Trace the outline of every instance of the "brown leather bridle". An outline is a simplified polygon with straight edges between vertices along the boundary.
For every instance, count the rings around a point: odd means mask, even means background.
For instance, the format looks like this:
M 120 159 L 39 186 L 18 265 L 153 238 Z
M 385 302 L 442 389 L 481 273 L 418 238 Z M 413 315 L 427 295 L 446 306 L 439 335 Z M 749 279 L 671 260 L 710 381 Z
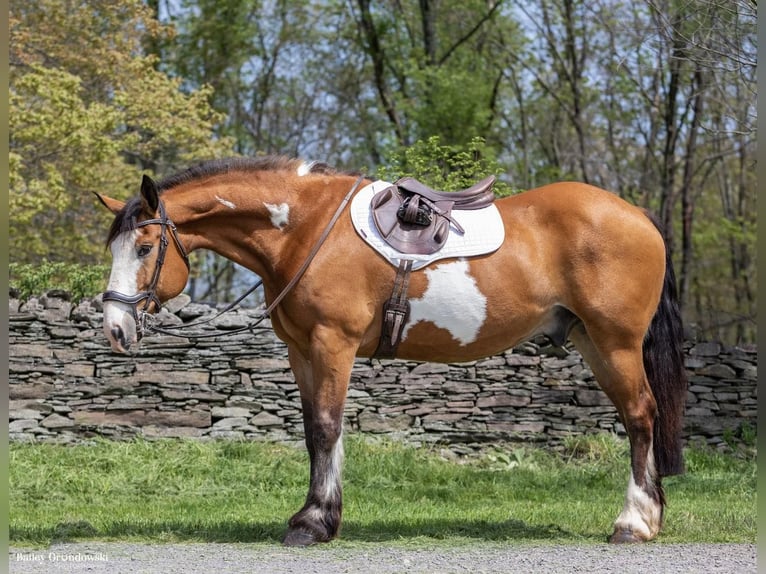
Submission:
M 162 267 L 164 263 L 168 245 L 168 230 L 188 270 L 191 270 L 187 252 L 180 240 L 175 225 L 167 215 L 162 200 L 158 200 L 159 217 L 138 222 L 135 227 L 139 228 L 151 225 L 161 225 L 159 248 L 154 270 L 148 289 L 133 295 L 127 295 L 118 291 L 110 290 L 105 291 L 102 296 L 102 301 L 116 301 L 128 305 L 131 309 L 135 321 L 138 341 L 143 337 L 150 306 L 154 303 L 158 312 L 161 307 L 161 303 L 156 293 Z M 145 301 L 143 307 L 139 310 L 138 306 L 141 301 Z
M 174 241 L 188 269 L 190 266 L 187 253 L 178 236 L 176 227 L 166 214 L 164 205 L 160 199 L 158 206 L 160 218 L 141 221 L 136 226 L 137 228 L 153 224 L 161 225 L 160 247 L 150 287 L 144 291 L 131 296 L 111 290 L 103 292 L 102 301 L 117 301 L 130 306 L 136 323 L 137 340 L 141 340 L 144 331 L 155 332 L 174 336 L 198 339 L 219 336 L 221 333 L 193 334 L 179 331 L 210 322 L 235 306 L 262 284 L 261 280 L 257 281 L 248 291 L 224 309 L 211 318 L 177 327 L 173 330 L 163 328 L 153 324 L 147 324 L 149 313 L 148 309 L 152 303 L 156 303 L 156 310 L 160 311 L 161 303 L 155 294 L 168 243 L 166 230 L 170 229 Z M 362 174 L 346 194 L 309 254 L 292 279 L 255 321 L 245 326 L 231 330 L 226 330 L 226 334 L 233 334 L 250 330 L 264 321 L 301 278 L 316 255 L 353 195 L 365 178 Z M 145 301 L 143 308 L 139 310 L 138 305 L 142 300 Z

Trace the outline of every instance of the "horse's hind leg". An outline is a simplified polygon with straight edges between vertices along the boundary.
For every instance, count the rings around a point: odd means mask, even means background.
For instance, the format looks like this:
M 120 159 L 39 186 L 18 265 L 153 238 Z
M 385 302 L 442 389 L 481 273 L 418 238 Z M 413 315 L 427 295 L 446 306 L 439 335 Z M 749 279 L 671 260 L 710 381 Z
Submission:
M 614 531 L 609 541 L 614 543 L 637 542 L 647 541 L 655 537 L 661 528 L 665 501 L 660 479 L 656 470 L 653 449 L 653 429 L 657 406 L 645 375 L 642 352 L 642 337 L 601 337 L 595 341 L 580 322 L 570 333 L 570 337 L 587 361 L 600 385 L 615 405 L 628 434 L 631 448 L 631 473 L 623 509 L 614 523 Z
M 341 472 L 343 457 L 342 430 L 343 410 L 347 388 L 354 357 L 353 348 L 327 333 L 316 336 L 309 360 L 294 348 L 290 349 L 290 362 L 301 392 L 306 443 L 310 458 L 310 483 L 305 505 L 289 521 L 289 528 L 283 540 L 284 544 L 292 546 L 304 546 L 333 539 L 339 532 L 342 514 L 342 495 Z

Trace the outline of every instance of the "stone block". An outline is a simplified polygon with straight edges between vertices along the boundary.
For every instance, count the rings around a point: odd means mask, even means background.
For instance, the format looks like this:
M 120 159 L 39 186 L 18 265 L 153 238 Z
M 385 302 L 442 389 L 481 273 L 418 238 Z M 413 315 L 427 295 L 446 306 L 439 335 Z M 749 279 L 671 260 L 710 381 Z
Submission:
M 204 402 L 222 402 L 227 399 L 227 395 L 215 392 L 195 391 L 171 390 L 162 390 L 161 395 L 166 399 L 172 401 L 179 401 L 194 400 Z
M 511 407 L 519 407 L 528 405 L 531 401 L 530 396 L 521 396 L 506 394 L 497 394 L 478 398 L 476 401 L 476 406 L 480 408 Z
M 583 406 L 611 406 L 612 402 L 602 390 L 577 390 L 575 393 L 576 404 Z
M 180 384 L 190 384 L 199 385 L 208 384 L 210 380 L 210 374 L 206 371 L 200 371 L 194 370 L 180 369 L 175 371 L 154 370 L 146 371 L 140 370 L 126 378 L 137 383 Z
M 545 431 L 546 423 L 541 421 L 537 422 L 530 421 L 525 422 L 496 421 L 498 422 L 487 422 L 487 430 L 491 432 L 533 433 L 541 433 Z
M 95 426 L 134 426 L 141 427 L 146 421 L 146 417 L 144 411 L 134 411 L 126 413 L 109 413 L 99 410 L 84 410 L 73 412 L 73 418 L 76 425 Z
M 16 433 L 21 432 L 32 429 L 37 428 L 39 421 L 32 419 L 21 419 L 17 420 L 14 420 L 9 423 L 9 433 Z
M 23 358 L 37 358 L 44 359 L 53 357 L 53 351 L 47 344 L 41 343 L 18 343 L 9 346 L 8 350 L 10 358 L 16 357 Z
M 107 410 L 127 410 L 148 409 L 152 409 L 161 401 L 161 397 L 122 397 L 111 401 L 107 406 Z
M 211 414 L 214 419 L 225 418 L 243 417 L 246 418 L 252 415 L 251 409 L 240 407 L 217 407 L 212 408 Z
M 405 413 L 398 415 L 383 415 L 369 411 L 364 411 L 358 415 L 358 421 L 359 427 L 362 432 L 380 433 L 407 429 L 412 425 L 413 417 Z
M 71 428 L 75 427 L 75 422 L 71 419 L 67 417 L 59 415 L 54 413 L 46 417 L 40 424 L 44 427 L 50 429 L 60 429 Z
M 147 412 L 138 410 L 126 412 L 111 412 L 88 410 L 86 411 L 75 411 L 73 414 L 75 422 L 79 425 L 103 426 L 108 425 L 129 426 L 140 427 L 148 425 L 175 427 L 187 426 L 200 428 L 209 427 L 212 423 L 209 412 L 193 411 L 183 411 L 179 412 L 169 411 L 153 411 Z
M 91 377 L 95 376 L 96 368 L 93 363 L 64 363 L 61 368 L 61 373 L 66 376 L 81 377 Z
M 212 426 L 213 429 L 222 429 L 242 427 L 248 425 L 248 419 L 245 417 L 231 417 L 227 418 L 223 418 L 216 421 Z
M 32 399 L 45 398 L 53 391 L 54 387 L 53 383 L 37 382 L 25 382 L 17 383 L 11 382 L 8 387 L 10 399 Z
M 9 411 L 9 420 L 19 420 L 23 419 L 40 420 L 44 417 L 43 413 L 38 409 L 27 408 L 12 410 Z
M 454 394 L 468 395 L 474 394 L 480 392 L 480 386 L 474 383 L 458 381 L 447 381 L 442 386 L 444 393 Z
M 213 439 L 240 440 L 244 440 L 245 436 L 244 431 L 234 430 L 220 429 L 211 430 L 207 435 L 205 435 Z
M 272 372 L 277 371 L 281 372 L 291 370 L 288 359 L 266 358 L 256 357 L 258 358 L 249 358 L 237 359 L 235 362 L 235 368 L 249 370 L 255 372 Z
M 194 427 L 166 427 L 154 425 L 148 425 L 142 428 L 142 435 L 148 438 L 198 438 L 207 432 L 206 429 Z
M 711 377 L 715 379 L 724 379 L 737 377 L 734 369 L 729 366 L 724 364 L 716 363 L 717 364 L 712 364 L 697 370 L 695 374 L 703 376 Z
M 280 417 L 265 411 L 262 411 L 250 419 L 249 424 L 256 427 L 271 427 L 284 425 L 284 419 Z
M 716 357 L 720 354 L 722 349 L 720 344 L 715 342 L 704 342 L 694 345 L 690 351 L 690 355 L 696 355 L 710 357 Z
M 148 412 L 142 425 L 158 425 L 172 427 L 185 427 L 183 426 L 202 428 L 208 427 L 212 425 L 211 413 L 207 411 L 192 410 L 194 411 L 152 411 Z
M 426 375 L 432 375 L 445 374 L 449 372 L 450 368 L 448 364 L 440 363 L 427 362 L 416 365 L 410 373 L 417 376 Z

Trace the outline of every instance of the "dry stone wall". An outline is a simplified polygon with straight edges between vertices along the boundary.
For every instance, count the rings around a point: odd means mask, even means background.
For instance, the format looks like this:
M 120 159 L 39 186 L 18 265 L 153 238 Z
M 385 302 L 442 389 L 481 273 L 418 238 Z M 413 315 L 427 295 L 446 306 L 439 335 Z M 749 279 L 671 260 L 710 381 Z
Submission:
M 79 441 L 91 437 L 182 437 L 301 441 L 303 436 L 299 394 L 289 368 L 285 348 L 267 324 L 249 332 L 198 340 L 161 335 L 146 336 L 138 356 L 112 354 L 101 331 L 101 302 L 97 298 L 73 305 L 65 293 L 53 292 L 24 302 L 10 298 L 9 432 L 11 440 Z M 568 436 L 597 432 L 624 433 L 615 411 L 577 351 L 551 348 L 531 342 L 497 356 L 469 363 L 445 364 L 359 359 L 354 366 L 345 409 L 346 430 L 385 434 L 414 444 L 444 443 L 459 451 L 474 449 L 490 441 L 521 441 L 555 445 Z M 684 437 L 715 444 L 756 424 L 757 353 L 754 348 L 725 348 L 715 342 L 688 343 L 685 363 L 690 377 Z M 213 316 L 214 308 L 189 302 L 182 295 L 157 317 L 165 327 Z M 255 311 L 240 309 L 215 319 L 207 328 L 232 329 L 252 322 Z

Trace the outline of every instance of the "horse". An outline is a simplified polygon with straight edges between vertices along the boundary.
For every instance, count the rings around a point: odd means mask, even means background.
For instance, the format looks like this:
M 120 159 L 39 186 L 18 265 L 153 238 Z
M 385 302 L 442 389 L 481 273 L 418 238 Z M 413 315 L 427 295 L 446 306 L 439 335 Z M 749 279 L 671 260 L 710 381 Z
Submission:
M 666 502 L 661 479 L 684 472 L 681 432 L 687 384 L 682 352 L 683 333 L 673 265 L 659 225 L 650 213 L 605 190 L 577 182 L 557 182 L 494 201 L 506 232 L 499 248 L 485 255 L 448 258 L 412 272 L 405 296 L 419 311 L 410 315 L 396 357 L 412 361 L 467 362 L 490 356 L 542 335 L 561 346 L 569 339 L 585 358 L 601 388 L 615 406 L 629 439 L 631 469 L 623 507 L 607 540 L 617 544 L 652 540 L 661 529 Z M 348 218 L 347 199 L 374 180 L 321 163 L 281 156 L 208 160 L 158 182 L 144 174 L 139 195 L 125 202 L 97 193 L 98 200 L 115 215 L 106 240 L 113 260 L 103 307 L 103 330 L 114 352 L 135 353 L 139 346 L 144 318 L 184 290 L 189 276 L 188 254 L 198 249 L 210 249 L 261 277 L 272 328 L 287 347 L 289 363 L 300 393 L 310 476 L 305 505 L 289 519 L 282 544 L 301 547 L 337 538 L 342 516 L 343 411 L 354 358 L 374 356 L 382 328 L 383 306 L 399 271 L 364 242 Z

